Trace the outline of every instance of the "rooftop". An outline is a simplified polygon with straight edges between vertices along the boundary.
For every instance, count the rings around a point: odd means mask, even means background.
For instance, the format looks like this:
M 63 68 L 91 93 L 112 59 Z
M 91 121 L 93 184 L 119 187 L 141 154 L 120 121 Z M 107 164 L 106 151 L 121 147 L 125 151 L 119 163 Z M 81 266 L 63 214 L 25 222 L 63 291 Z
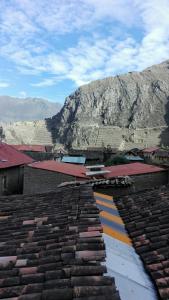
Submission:
M 54 172 L 57 172 L 80 178 L 87 178 L 85 174 L 86 172 L 86 168 L 83 166 L 72 164 L 64 163 L 52 160 L 45 160 L 47 161 L 35 162 L 29 165 L 30 167 L 40 169 L 46 170 Z
M 82 156 L 63 156 L 62 158 L 62 162 L 69 163 L 77 164 L 81 164 L 84 165 L 86 161 L 86 158 Z
M 119 294 L 116 289 L 115 283 L 113 278 L 109 276 L 105 276 L 106 271 L 106 267 L 102 264 L 105 259 L 105 247 L 102 235 L 102 228 L 99 217 L 99 211 L 96 205 L 91 188 L 84 186 L 72 188 L 60 188 L 57 192 L 33 196 L 13 196 L 0 198 L 0 299 L 21 300 L 50 300 L 54 299 L 61 300 L 120 300 Z
M 134 246 L 137 252 L 141 257 L 147 271 L 153 280 L 159 294 L 159 298 L 164 300 L 169 299 L 169 186 L 167 188 L 143 192 L 124 197 L 115 201 L 132 240 Z
M 129 160 L 132 161 L 144 161 L 144 159 L 139 156 L 135 156 L 125 155 L 124 157 Z
M 25 151 L 40 152 L 46 152 L 46 147 L 42 145 L 12 145 L 14 148 L 20 151 Z
M 142 150 L 144 153 L 149 153 L 159 150 L 159 148 L 157 147 L 148 147 L 150 148 L 146 148 Z
M 156 300 L 157 298 L 155 289 L 148 275 L 144 269 L 142 262 L 140 258 L 132 245 L 131 241 L 125 228 L 125 225 L 119 213 L 116 205 L 111 196 L 106 195 L 98 193 L 94 193 L 98 207 L 100 208 L 100 217 L 103 228 L 104 238 L 105 243 L 106 247 L 106 264 L 109 275 L 115 277 L 116 286 L 120 292 L 121 300 L 143 300 L 141 299 L 150 300 Z
M 18 151 L 13 147 L 9 145 L 4 143 L 0 143 L 0 169 L 2 169 L 17 166 L 25 164 L 29 164 L 29 163 L 33 162 L 33 159 L 26 155 Z
M 120 165 L 107 167 L 105 169 L 110 171 L 110 173 L 106 174 L 105 175 L 106 178 L 109 178 L 117 176 L 129 176 L 142 174 L 159 172 L 164 171 L 165 171 L 164 169 L 156 166 L 142 163 L 137 162 L 139 163 L 133 163 Z

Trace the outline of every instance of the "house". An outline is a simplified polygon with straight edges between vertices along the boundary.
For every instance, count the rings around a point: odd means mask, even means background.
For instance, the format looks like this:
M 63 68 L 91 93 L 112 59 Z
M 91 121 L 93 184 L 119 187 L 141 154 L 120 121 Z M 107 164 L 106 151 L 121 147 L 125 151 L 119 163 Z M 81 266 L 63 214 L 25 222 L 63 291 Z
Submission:
M 28 194 L 29 193 L 33 193 L 44 192 L 54 190 L 56 189 L 58 185 L 64 182 L 75 181 L 82 181 L 87 180 L 86 172 L 86 168 L 83 166 L 74 164 L 58 162 L 59 161 L 50 160 L 52 161 L 47 161 L 35 162 L 31 164 L 28 165 L 24 170 L 24 193 Z
M 109 187 L 105 188 L 107 189 L 105 193 L 109 193 L 111 195 L 117 196 L 121 195 L 125 195 L 148 189 L 159 186 L 168 184 L 168 171 L 165 169 L 161 167 L 142 163 L 136 162 L 138 163 L 133 163 L 121 165 L 116 165 L 104 168 L 110 172 L 106 174 L 104 176 L 105 179 L 109 179 L 121 176 L 130 176 L 130 177 L 133 182 L 132 186 L 121 188 L 117 188 L 117 189 Z M 104 190 L 101 191 L 104 192 Z
M 115 202 L 129 233 L 129 235 L 136 250 L 143 262 L 144 266 L 151 278 L 158 293 L 158 299 L 164 300 L 169 299 L 169 283 L 168 279 L 169 263 L 168 255 L 169 251 L 168 237 L 169 235 L 169 187 L 164 188 L 155 189 L 115 199 Z M 143 299 L 147 299 L 146 297 L 142 297 Z
M 89 147 L 86 149 L 73 149 L 69 150 L 69 155 L 74 156 L 80 156 L 78 155 L 85 156 L 86 158 L 86 164 L 90 164 L 88 165 L 95 164 L 101 164 L 108 160 L 109 159 L 111 159 L 115 157 L 119 151 L 116 149 L 108 147 L 107 148 L 103 147 Z
M 108 181 L 110 180 L 110 185 L 105 188 L 112 194 L 117 195 L 136 192 L 137 191 L 163 185 L 168 183 L 168 171 L 160 167 L 154 166 L 149 165 L 141 163 L 134 163 L 122 165 L 118 165 L 109 167 L 104 167 L 104 165 L 84 166 L 73 164 L 64 163 L 56 161 L 47 161 L 35 162 L 30 164 L 24 168 L 24 193 L 34 193 L 55 190 L 57 186 L 65 182 L 80 181 L 88 181 L 92 179 L 104 179 Z M 130 176 L 133 183 L 131 186 L 124 185 L 124 188 L 112 188 L 111 179 L 112 179 L 125 176 Z
M 81 186 L 77 187 L 60 188 L 54 192 L 50 193 L 25 196 L 6 197 L 0 198 L 0 223 L 1 227 L 0 234 L 0 299 L 23 300 L 50 300 L 54 299 L 61 300 L 94 300 L 122 300 L 116 287 L 115 278 L 106 275 L 107 269 L 105 265 L 106 252 L 102 232 L 102 228 L 99 216 L 99 212 L 92 191 L 91 187 Z
M 141 156 L 143 156 L 143 158 L 144 158 L 146 162 L 151 162 L 152 158 L 152 157 L 157 150 L 159 150 L 159 148 L 157 147 L 148 147 L 150 148 L 146 148 L 141 151 Z
M 7 144 L 1 142 L 0 145 L 0 195 L 21 193 L 23 190 L 23 166 L 32 162 L 33 162 L 33 159 L 26 155 L 18 151 L 13 147 Z
M 156 151 L 155 151 L 151 158 L 152 162 L 156 164 L 165 166 L 169 166 L 169 151 L 160 149 Z
M 47 146 L 41 145 L 27 145 L 24 144 L 20 145 L 12 145 L 13 147 L 19 151 L 28 155 L 35 160 L 38 161 L 40 160 L 41 161 L 43 160 L 54 159 L 54 155 L 53 153 L 52 146 L 48 145 Z

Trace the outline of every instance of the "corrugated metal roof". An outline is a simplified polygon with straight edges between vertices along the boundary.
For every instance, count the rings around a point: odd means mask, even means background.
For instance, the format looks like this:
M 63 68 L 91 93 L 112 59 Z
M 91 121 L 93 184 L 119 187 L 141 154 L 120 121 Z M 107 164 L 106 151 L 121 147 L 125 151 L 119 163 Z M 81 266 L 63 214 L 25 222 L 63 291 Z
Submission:
M 100 216 L 104 234 L 104 239 L 106 246 L 106 264 L 109 276 L 110 275 L 116 278 L 116 285 L 120 292 L 120 296 L 122 300 L 140 300 L 144 299 L 149 300 L 156 300 L 157 298 L 155 290 L 153 285 L 144 269 L 143 265 L 140 259 L 132 245 L 127 233 L 123 222 L 120 216 L 116 206 L 111 196 L 106 195 L 98 193 L 94 193 L 97 205 L 101 211 Z
M 33 163 L 29 165 L 29 166 L 33 168 L 42 169 L 50 171 L 57 172 L 69 175 L 76 177 L 83 178 L 87 178 L 86 174 L 85 176 L 86 168 L 83 166 L 81 166 L 73 164 L 69 164 L 56 161 L 52 160 L 45 160 L 47 161 L 35 162 Z
M 109 178 L 119 176 L 127 176 L 143 174 L 149 173 L 153 173 L 158 172 L 165 171 L 165 169 L 152 165 L 145 164 L 141 163 L 138 162 L 138 163 L 125 164 L 121 165 L 106 167 L 105 169 L 110 171 L 110 173 L 106 174 L 105 175 L 106 178 Z
M 14 148 L 20 151 L 26 151 L 41 152 L 46 152 L 46 150 L 45 146 L 41 145 L 12 145 Z
M 144 161 L 144 159 L 139 156 L 134 156 L 126 155 L 124 156 L 127 160 L 134 161 Z
M 25 164 L 29 164 L 29 163 L 33 162 L 33 159 L 26 155 L 18 151 L 13 147 L 9 145 L 4 143 L 0 143 L 0 169 L 8 168 L 10 167 L 17 166 Z
M 80 156 L 82 157 L 78 156 L 80 157 L 76 156 L 63 156 L 62 158 L 62 162 L 67 163 L 81 164 L 85 164 L 86 160 L 86 157 Z

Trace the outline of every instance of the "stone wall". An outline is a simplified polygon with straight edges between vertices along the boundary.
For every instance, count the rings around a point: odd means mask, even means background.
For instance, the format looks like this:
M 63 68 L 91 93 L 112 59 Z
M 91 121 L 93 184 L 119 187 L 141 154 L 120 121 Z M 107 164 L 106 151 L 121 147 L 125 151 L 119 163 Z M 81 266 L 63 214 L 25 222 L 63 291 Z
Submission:
M 37 169 L 30 167 L 25 167 L 24 170 L 24 194 L 41 193 L 49 191 L 56 190 L 58 185 L 64 182 L 70 181 L 74 181 L 76 177 L 68 175 L 56 172 L 49 171 L 47 170 Z
M 23 189 L 23 168 L 18 166 L 18 167 L 9 168 L 0 170 L 0 195 L 6 195 L 22 193 Z M 4 176 L 6 176 L 6 188 L 4 188 L 3 179 Z
M 130 176 L 134 182 L 134 184 L 128 187 L 121 187 L 117 188 L 109 187 L 96 188 L 96 191 L 99 192 L 111 195 L 116 197 L 126 195 L 153 188 L 168 184 L 168 170 L 160 172 L 144 174 L 132 176 Z

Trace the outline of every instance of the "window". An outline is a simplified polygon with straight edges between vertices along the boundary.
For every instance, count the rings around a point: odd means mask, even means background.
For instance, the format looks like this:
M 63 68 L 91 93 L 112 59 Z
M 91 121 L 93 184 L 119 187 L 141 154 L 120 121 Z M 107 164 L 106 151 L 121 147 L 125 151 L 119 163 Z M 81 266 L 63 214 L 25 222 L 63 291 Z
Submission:
M 7 177 L 5 174 L 2 178 L 2 185 L 3 191 L 6 191 L 7 189 Z

